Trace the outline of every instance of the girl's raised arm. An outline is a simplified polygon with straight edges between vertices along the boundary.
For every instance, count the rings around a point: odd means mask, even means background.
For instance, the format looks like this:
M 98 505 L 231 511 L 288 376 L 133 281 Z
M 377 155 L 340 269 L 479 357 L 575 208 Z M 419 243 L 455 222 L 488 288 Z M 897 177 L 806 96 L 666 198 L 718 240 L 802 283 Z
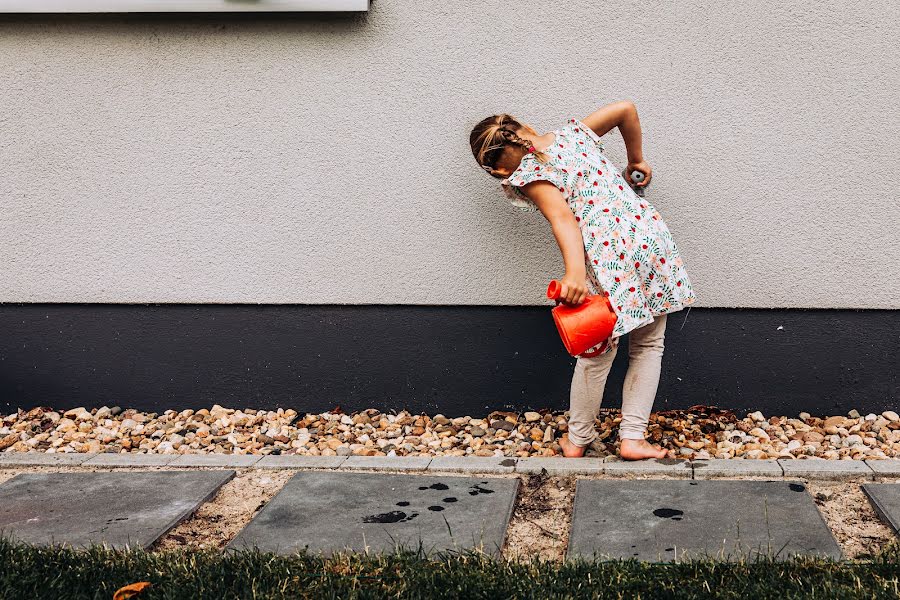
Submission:
M 581 121 L 593 130 L 598 136 L 602 136 L 614 127 L 618 127 L 626 146 L 628 164 L 625 174 L 626 181 L 631 182 L 631 173 L 636 170 L 642 172 L 645 177 L 640 183 L 632 184 L 636 187 L 645 187 L 650 181 L 652 174 L 651 168 L 644 160 L 642 152 L 642 133 L 636 106 L 633 102 L 625 100 L 609 104 L 592 113 Z
M 551 225 L 552 230 L 560 249 L 565 267 L 565 275 L 561 282 L 561 298 L 570 304 L 576 305 L 581 303 L 588 295 L 586 280 L 585 251 L 581 231 L 572 211 L 556 186 L 548 181 L 539 180 L 525 184 L 522 188 L 523 193 L 531 199 Z

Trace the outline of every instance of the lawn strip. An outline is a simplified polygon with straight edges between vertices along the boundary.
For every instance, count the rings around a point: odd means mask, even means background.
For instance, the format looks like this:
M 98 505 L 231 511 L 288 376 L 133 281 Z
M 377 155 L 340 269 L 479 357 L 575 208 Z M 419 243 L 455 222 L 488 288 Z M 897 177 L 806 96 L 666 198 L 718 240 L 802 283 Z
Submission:
M 803 559 L 780 562 L 724 563 L 707 561 L 673 564 L 640 563 L 635 561 L 574 562 L 493 560 L 475 553 L 449 554 L 429 559 L 410 553 L 383 555 L 339 555 L 328 559 L 306 554 L 282 557 L 254 552 L 221 553 L 216 551 L 116 552 L 98 548 L 80 552 L 67 549 L 26 547 L 0 541 L 0 596 L 7 600 L 41 598 L 109 598 L 117 588 L 138 581 L 149 581 L 153 586 L 141 595 L 142 600 L 157 598 L 225 599 L 248 598 L 493 598 L 502 597 L 535 598 L 566 597 L 616 598 L 640 596 L 658 598 L 707 598 L 711 596 L 735 598 L 777 597 L 781 599 L 808 598 L 895 598 L 900 587 L 900 556 L 895 548 L 871 561 L 855 562 Z

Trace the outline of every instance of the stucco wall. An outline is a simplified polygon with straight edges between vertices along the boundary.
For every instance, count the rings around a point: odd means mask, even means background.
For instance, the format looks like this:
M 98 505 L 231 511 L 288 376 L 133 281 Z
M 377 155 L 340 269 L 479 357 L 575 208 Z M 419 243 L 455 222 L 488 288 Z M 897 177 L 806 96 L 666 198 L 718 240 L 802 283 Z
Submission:
M 561 275 L 561 260 L 546 222 L 538 214 L 525 215 L 506 205 L 497 182 L 476 168 L 466 141 L 472 124 L 492 113 L 507 110 L 544 132 L 623 97 L 637 102 L 645 131 L 645 154 L 656 173 L 648 198 L 663 214 L 679 245 L 702 306 L 899 308 L 900 245 L 898 73 L 896 41 L 900 31 L 900 4 L 892 0 L 845 2 L 831 9 L 821 2 L 522 2 L 467 0 L 449 3 L 377 0 L 367 15 L 31 17 L 5 16 L 0 21 L 0 302 L 194 302 L 484 304 L 542 304 L 547 277 Z M 625 158 L 621 139 L 615 130 L 605 137 L 613 159 Z

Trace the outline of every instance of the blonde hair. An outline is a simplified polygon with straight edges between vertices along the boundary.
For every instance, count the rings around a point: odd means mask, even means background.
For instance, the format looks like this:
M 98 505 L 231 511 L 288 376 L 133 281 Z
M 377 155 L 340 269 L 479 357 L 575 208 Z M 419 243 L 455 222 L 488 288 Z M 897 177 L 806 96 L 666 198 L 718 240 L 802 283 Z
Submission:
M 479 165 L 487 170 L 495 168 L 497 161 L 505 148 L 509 146 L 517 146 L 530 153 L 531 142 L 520 137 L 516 132 L 524 126 L 511 115 L 504 113 L 485 118 L 474 127 L 470 135 L 470 143 L 473 154 Z M 534 155 L 539 162 L 546 163 L 550 157 L 543 151 L 534 151 Z

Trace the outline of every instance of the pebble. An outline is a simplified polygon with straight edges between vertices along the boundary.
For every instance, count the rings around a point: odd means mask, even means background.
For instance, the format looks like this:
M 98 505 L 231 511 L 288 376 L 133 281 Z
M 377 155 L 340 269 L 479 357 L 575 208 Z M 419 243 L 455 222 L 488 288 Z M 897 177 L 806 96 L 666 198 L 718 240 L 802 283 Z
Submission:
M 843 416 L 833 416 L 824 420 L 823 425 L 825 428 L 834 427 L 839 427 L 843 425 L 846 420 Z
M 559 456 L 558 440 L 568 429 L 567 412 L 493 412 L 485 416 L 449 417 L 442 415 L 383 414 L 374 408 L 348 415 L 339 411 L 314 414 L 281 409 L 275 411 L 231 409 L 216 405 L 209 409 L 145 413 L 130 409 L 101 407 L 90 411 L 83 407 L 65 411 L 37 408 L 0 416 L 0 452 L 136 452 L 181 454 L 204 453 L 270 454 L 324 456 L 436 456 Z M 695 458 L 818 458 L 831 459 L 900 458 L 900 418 L 894 410 L 878 414 L 817 417 L 802 412 L 799 419 L 764 415 L 758 410 L 741 419 L 730 411 L 697 405 L 689 410 L 659 412 L 652 414 L 647 437 L 679 456 Z M 603 456 L 617 453 L 620 412 L 603 408 L 595 424 L 600 436 L 590 455 Z
M 553 432 L 553 428 L 548 425 L 545 430 L 542 440 L 545 444 L 553 441 L 554 437 Z

